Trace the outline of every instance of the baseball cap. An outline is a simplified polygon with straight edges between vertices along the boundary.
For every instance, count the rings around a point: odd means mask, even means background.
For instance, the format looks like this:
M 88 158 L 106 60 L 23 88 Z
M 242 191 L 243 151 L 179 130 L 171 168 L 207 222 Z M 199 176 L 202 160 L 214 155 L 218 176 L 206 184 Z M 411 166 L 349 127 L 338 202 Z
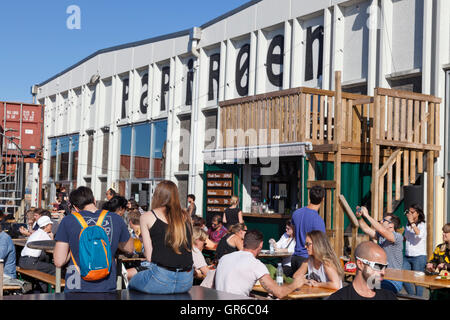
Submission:
M 47 216 L 43 216 L 38 219 L 37 224 L 38 224 L 40 228 L 44 227 L 49 224 L 53 224 L 53 223 L 49 217 Z

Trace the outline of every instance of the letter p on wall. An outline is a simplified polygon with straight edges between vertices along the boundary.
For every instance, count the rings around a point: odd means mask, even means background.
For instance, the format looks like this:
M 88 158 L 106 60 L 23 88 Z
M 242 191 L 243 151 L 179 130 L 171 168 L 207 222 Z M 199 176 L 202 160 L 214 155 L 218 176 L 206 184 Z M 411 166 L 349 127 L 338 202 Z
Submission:
M 81 29 L 81 11 L 79 6 L 75 5 L 69 5 L 71 6 L 67 7 L 66 13 L 71 15 L 67 18 L 66 23 L 66 25 L 69 30 L 77 29 Z

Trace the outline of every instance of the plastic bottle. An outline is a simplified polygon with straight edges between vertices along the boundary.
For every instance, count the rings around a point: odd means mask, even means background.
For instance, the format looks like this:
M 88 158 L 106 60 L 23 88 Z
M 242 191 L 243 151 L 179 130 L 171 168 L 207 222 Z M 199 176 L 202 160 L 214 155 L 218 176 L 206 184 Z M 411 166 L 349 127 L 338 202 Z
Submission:
M 272 241 L 270 241 L 270 254 L 273 254 L 275 251 L 274 246 Z
M 278 263 L 278 265 L 276 273 L 276 281 L 279 286 L 282 286 L 283 284 L 283 271 L 282 264 L 280 263 Z

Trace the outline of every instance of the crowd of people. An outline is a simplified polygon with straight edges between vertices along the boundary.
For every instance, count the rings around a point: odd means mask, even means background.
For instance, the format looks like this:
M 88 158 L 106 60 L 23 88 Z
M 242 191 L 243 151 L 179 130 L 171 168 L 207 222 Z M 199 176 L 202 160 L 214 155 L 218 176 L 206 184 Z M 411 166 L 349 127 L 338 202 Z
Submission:
M 58 194 L 54 211 L 62 215 L 62 219 L 54 220 L 48 210 L 33 207 L 26 212 L 26 225 L 19 229 L 20 234 L 30 242 L 40 240 L 55 240 L 53 263 L 45 251 L 24 247 L 17 262 L 15 248 L 9 235 L 5 232 L 0 232 L 0 259 L 5 260 L 4 275 L 12 278 L 16 278 L 16 265 L 24 269 L 34 269 L 53 275 L 56 268 L 63 268 L 66 281 L 65 292 L 109 292 L 117 290 L 117 265 L 113 262 L 103 277 L 94 281 L 84 274 L 82 256 L 81 235 L 88 226 L 100 226 L 106 234 L 111 257 L 115 257 L 120 253 L 130 256 L 138 256 L 145 259 L 126 268 L 128 288 L 151 294 L 167 294 L 187 292 L 195 283 L 231 293 L 249 296 L 255 284 L 260 284 L 269 294 L 277 298 L 282 298 L 303 286 L 330 288 L 337 291 L 328 299 L 396 299 L 396 294 L 404 287 L 408 294 L 422 296 L 423 288 L 384 279 L 386 268 L 414 270 L 437 274 L 442 270 L 450 270 L 450 223 L 443 227 L 443 243 L 437 246 L 431 258 L 427 262 L 425 216 L 420 206 L 414 204 L 405 211 L 407 222 L 404 234 L 399 233 L 400 219 L 395 215 L 387 215 L 380 221 L 376 221 L 365 207 L 357 207 L 356 214 L 361 229 L 371 240 L 358 244 L 353 258 L 356 265 L 355 279 L 345 286 L 343 265 L 333 249 L 326 234 L 324 222 L 319 213 L 325 194 L 323 187 L 312 187 L 309 192 L 309 204 L 295 211 L 285 225 L 285 233 L 278 239 L 268 239 L 275 251 L 291 253 L 281 263 L 284 274 L 290 280 L 281 285 L 277 284 L 271 273 L 273 266 L 265 264 L 258 258 L 264 243 L 263 234 L 257 230 L 249 230 L 238 205 L 240 200 L 233 195 L 230 206 L 224 213 L 212 216 L 209 228 L 204 219 L 198 215 L 194 194 L 188 194 L 186 209 L 181 206 L 177 185 L 170 181 L 161 181 L 153 192 L 150 207 L 141 207 L 132 199 L 128 200 L 110 188 L 106 193 L 106 201 L 99 207 L 90 188 L 81 186 L 67 194 L 63 188 Z M 72 285 L 69 279 L 79 274 L 79 281 Z M 370 286 L 374 278 L 381 286 Z M 40 282 L 41 293 L 48 289 Z M 207 249 L 213 256 L 205 254 Z

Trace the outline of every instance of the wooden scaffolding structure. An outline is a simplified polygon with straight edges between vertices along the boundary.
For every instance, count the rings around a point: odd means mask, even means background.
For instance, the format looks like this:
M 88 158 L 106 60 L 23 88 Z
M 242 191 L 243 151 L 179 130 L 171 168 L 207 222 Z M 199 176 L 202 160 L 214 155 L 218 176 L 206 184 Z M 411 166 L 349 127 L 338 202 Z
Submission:
M 403 199 L 402 187 L 416 182 L 417 175 L 427 172 L 427 203 L 428 253 L 432 250 L 432 240 L 434 221 L 434 179 L 433 165 L 440 152 L 439 137 L 439 111 L 441 99 L 428 95 L 376 87 L 374 97 L 343 92 L 341 85 L 341 72 L 337 71 L 335 75 L 335 91 L 301 87 L 220 102 L 219 143 L 221 147 L 234 148 L 261 145 L 261 141 L 270 145 L 272 135 L 275 130 L 278 135 L 278 143 L 307 142 L 312 143 L 312 150 L 308 150 L 308 175 L 307 190 L 317 184 L 326 188 L 326 196 L 320 211 L 325 223 L 328 236 L 338 256 L 342 256 L 344 247 L 344 214 L 348 215 L 352 228 L 352 251 L 355 248 L 358 222 L 341 191 L 342 175 L 342 163 L 366 163 L 372 165 L 371 206 L 371 215 L 379 220 L 386 214 L 394 212 L 396 207 Z M 333 180 L 317 180 L 315 163 L 319 161 L 333 162 L 334 171 Z M 235 135 L 230 139 L 227 135 L 228 130 L 244 132 L 253 131 L 251 136 L 240 137 Z

